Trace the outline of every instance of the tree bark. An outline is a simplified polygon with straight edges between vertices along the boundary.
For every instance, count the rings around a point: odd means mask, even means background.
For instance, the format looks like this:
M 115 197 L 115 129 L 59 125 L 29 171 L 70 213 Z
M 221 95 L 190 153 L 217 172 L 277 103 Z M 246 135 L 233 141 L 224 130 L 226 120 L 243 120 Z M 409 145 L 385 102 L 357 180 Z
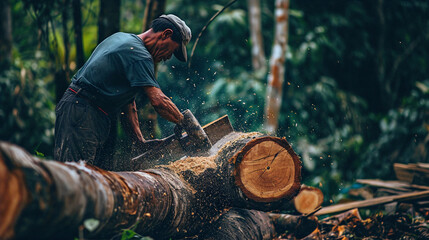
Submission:
M 274 227 L 267 213 L 259 211 L 243 209 L 236 209 L 238 208 L 229 210 L 225 213 L 221 214 L 216 221 L 205 229 L 203 233 L 198 236 L 198 239 L 215 240 L 223 239 L 224 240 L 269 240 L 274 239 L 275 232 L 274 231 Z
M 1 31 L 0 38 L 0 70 L 7 68 L 11 64 L 12 60 L 12 25 L 11 10 L 9 0 L 4 0 L 0 2 L 0 33 Z
M 259 0 L 248 0 L 248 13 L 249 27 L 251 40 L 252 54 L 252 64 L 254 72 L 262 72 L 265 74 L 266 70 L 265 59 L 266 61 L 265 55 L 261 27 L 261 6 Z
M 55 237 L 60 238 L 76 236 L 77 230 L 85 220 L 93 218 L 101 221 L 95 231 L 84 234 L 90 237 L 109 237 L 123 229 L 135 225 L 135 231 L 143 235 L 149 235 L 158 238 L 180 237 L 197 232 L 215 216 L 228 207 L 254 208 L 264 210 L 273 210 L 290 200 L 300 189 L 300 164 L 299 159 L 284 139 L 269 137 L 261 137 L 258 133 L 244 134 L 235 133 L 228 137 L 233 140 L 218 141 L 217 153 L 207 157 L 188 158 L 154 169 L 132 172 L 110 172 L 82 163 L 63 163 L 36 159 L 17 146 L 0 142 L 0 195 L 5 197 L 0 198 L 0 235 L 7 239 L 25 239 L 29 237 L 43 239 Z
M 270 64 L 270 72 L 268 78 L 268 82 L 266 95 L 265 118 L 265 130 L 270 134 L 274 134 L 278 128 L 278 120 L 282 97 L 282 91 L 284 79 L 285 67 L 285 59 L 288 36 L 288 22 L 289 0 L 276 0 L 275 7 L 275 39 L 271 55 Z
M 276 237 L 283 235 L 285 232 L 292 233 L 294 237 L 299 239 L 308 235 L 316 229 L 318 225 L 318 219 L 315 217 L 298 216 L 286 214 L 267 213 L 262 211 L 233 208 L 224 213 L 220 214 L 214 222 L 205 228 L 202 234 L 198 235 L 198 239 L 211 239 L 215 240 L 219 239 L 226 240 L 244 239 L 248 240 L 252 239 L 256 240 L 271 239 L 277 239 Z
M 100 9 L 98 23 L 98 43 L 101 43 L 104 39 L 113 34 L 119 31 L 120 27 L 120 0 L 100 0 Z

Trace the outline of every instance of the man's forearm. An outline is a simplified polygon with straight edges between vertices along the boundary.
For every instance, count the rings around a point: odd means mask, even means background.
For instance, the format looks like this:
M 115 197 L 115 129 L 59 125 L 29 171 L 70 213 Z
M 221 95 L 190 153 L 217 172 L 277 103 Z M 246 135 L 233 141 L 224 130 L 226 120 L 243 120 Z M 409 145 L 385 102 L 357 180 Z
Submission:
M 144 139 L 139 126 L 137 110 L 136 106 L 135 101 L 134 102 L 129 104 L 124 107 L 123 111 L 124 115 L 122 116 L 121 117 L 121 123 L 124 129 L 127 133 L 133 140 L 142 142 L 145 140 Z
M 177 107 L 160 89 L 153 87 L 146 87 L 145 90 L 146 95 L 147 95 L 150 100 L 151 104 L 160 116 L 171 122 L 178 124 L 183 120 L 183 115 Z
M 171 122 L 178 124 L 183 119 L 183 115 L 182 114 L 174 103 L 168 98 L 166 99 L 159 104 L 155 105 L 153 105 L 154 108 L 160 116 Z

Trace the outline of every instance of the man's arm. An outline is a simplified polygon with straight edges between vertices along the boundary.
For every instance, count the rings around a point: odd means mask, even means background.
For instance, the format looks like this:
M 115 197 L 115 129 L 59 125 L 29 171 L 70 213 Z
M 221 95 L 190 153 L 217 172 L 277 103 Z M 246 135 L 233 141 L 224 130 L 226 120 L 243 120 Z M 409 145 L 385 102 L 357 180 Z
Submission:
M 183 115 L 179 110 L 175 104 L 171 101 L 171 99 L 166 96 L 159 88 L 155 87 L 143 87 L 145 92 L 151 103 L 151 104 L 160 116 L 171 122 L 178 124 L 180 124 L 183 120 Z
M 133 102 L 127 105 L 122 109 L 122 113 L 120 118 L 121 120 L 121 124 L 128 135 L 133 141 L 141 143 L 145 141 L 141 132 L 139 125 L 137 111 L 136 104 L 134 100 Z

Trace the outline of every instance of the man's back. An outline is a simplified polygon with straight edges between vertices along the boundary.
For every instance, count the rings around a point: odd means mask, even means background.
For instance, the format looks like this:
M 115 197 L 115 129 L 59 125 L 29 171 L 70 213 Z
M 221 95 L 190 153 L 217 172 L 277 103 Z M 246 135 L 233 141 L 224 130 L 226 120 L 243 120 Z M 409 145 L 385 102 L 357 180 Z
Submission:
M 73 83 L 84 84 L 90 87 L 90 91 L 100 96 L 102 100 L 109 104 L 112 109 L 116 110 L 130 102 L 134 98 L 138 91 L 137 87 L 146 86 L 152 86 L 160 88 L 154 77 L 154 67 L 152 58 L 140 38 L 134 34 L 124 33 L 117 33 L 109 37 L 99 44 L 83 67 L 77 73 L 72 79 Z

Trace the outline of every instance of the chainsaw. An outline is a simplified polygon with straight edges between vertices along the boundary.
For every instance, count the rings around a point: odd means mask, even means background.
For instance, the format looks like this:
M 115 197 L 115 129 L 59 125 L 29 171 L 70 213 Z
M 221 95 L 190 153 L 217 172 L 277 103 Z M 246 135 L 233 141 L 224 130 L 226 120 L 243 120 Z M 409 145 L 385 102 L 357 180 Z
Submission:
M 183 128 L 176 126 L 174 129 L 174 134 L 167 137 L 159 144 L 152 149 L 142 153 L 131 160 L 134 169 L 146 169 L 161 164 L 167 164 L 171 161 L 180 159 L 187 156 L 190 157 L 205 156 L 212 145 L 228 134 L 234 131 L 227 115 L 224 116 L 202 127 L 190 110 L 189 109 L 182 112 L 184 119 L 184 124 L 188 132 L 183 132 Z

